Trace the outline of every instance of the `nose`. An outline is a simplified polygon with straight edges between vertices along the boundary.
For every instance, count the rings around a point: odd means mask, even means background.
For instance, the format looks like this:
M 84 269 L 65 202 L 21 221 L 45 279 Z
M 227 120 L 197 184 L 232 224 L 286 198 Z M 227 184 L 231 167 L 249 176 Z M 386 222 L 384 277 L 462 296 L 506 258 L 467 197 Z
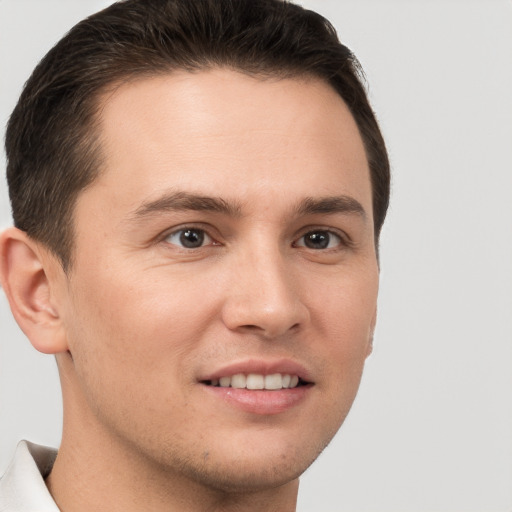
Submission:
M 260 250 L 243 255 L 231 266 L 227 298 L 223 303 L 222 316 L 224 324 L 231 330 L 241 332 L 250 332 L 261 337 L 269 339 L 277 338 L 300 328 L 305 325 L 309 318 L 309 311 L 301 296 L 299 284 L 291 264 L 286 259 L 277 248 L 272 250 Z

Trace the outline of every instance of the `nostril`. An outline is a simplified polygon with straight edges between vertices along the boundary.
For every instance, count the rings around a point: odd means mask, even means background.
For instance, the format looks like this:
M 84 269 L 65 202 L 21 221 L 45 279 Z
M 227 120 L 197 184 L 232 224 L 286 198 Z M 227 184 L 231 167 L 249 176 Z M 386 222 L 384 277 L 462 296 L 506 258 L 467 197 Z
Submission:
M 264 322 L 261 326 L 253 324 L 242 325 L 238 328 L 239 332 L 244 332 L 248 334 L 252 334 L 266 338 L 270 339 L 279 337 L 288 333 L 297 331 L 300 327 L 300 323 L 296 323 L 288 327 L 282 324 L 274 324 L 270 322 Z

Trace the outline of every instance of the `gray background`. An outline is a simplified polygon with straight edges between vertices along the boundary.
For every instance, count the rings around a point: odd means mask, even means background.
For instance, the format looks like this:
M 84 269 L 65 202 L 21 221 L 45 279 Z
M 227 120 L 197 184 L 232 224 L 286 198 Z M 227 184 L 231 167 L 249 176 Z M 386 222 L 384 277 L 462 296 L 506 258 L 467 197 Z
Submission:
M 394 175 L 392 206 L 382 240 L 382 269 L 379 319 L 374 347 L 355 406 L 334 442 L 302 479 L 298 510 L 369 512 L 512 512 L 512 145 L 512 2 L 503 0 L 357 1 L 310 0 L 302 2 L 327 16 L 337 28 L 342 41 L 355 51 L 367 72 L 371 97 L 389 147 Z M 60 438 L 61 404 L 56 366 L 52 357 L 39 354 L 29 344 L 11 318 L 5 297 L 0 293 L 0 475 L 4 471 L 20 437 L 55 446 Z M 37 61 L 77 20 L 107 5 L 109 1 L 0 0 L 0 124 L 2 129 L 24 83 Z M 0 181 L 0 228 L 11 224 L 5 181 Z

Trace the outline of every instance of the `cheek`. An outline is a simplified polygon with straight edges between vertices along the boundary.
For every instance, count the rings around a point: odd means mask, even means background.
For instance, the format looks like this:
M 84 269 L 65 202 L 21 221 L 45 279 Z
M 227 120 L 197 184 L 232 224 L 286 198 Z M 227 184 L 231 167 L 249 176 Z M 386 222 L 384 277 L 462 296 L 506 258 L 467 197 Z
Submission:
M 310 294 L 311 305 L 310 309 L 316 317 L 318 322 L 326 332 L 327 339 L 339 340 L 334 346 L 344 348 L 347 352 L 358 351 L 366 342 L 371 337 L 375 321 L 378 291 L 378 269 L 369 266 L 356 272 L 349 272 L 326 279 L 320 293 Z
M 165 422 L 172 423 L 171 409 L 162 406 L 172 402 L 177 409 L 186 401 L 186 390 L 179 384 L 184 375 L 190 375 L 190 353 L 201 329 L 197 310 L 186 307 L 186 297 L 165 293 L 164 287 L 126 285 L 126 282 L 109 282 L 107 287 L 103 278 L 101 288 L 91 281 L 85 287 L 77 288 L 77 295 L 69 312 L 72 316 L 68 333 L 70 350 L 74 363 L 74 371 L 81 395 L 96 418 L 120 433 L 127 427 L 126 418 L 130 418 L 129 425 L 141 435 L 167 411 Z
M 378 291 L 378 273 L 371 268 L 366 272 L 355 274 L 336 283 L 334 279 L 330 286 L 326 287 L 322 300 L 318 300 L 312 308 L 319 328 L 323 346 L 326 376 L 325 383 L 325 391 L 333 401 L 342 415 L 346 414 L 357 392 L 365 361 L 371 349 Z
M 95 372 L 95 376 L 89 374 L 87 378 L 106 381 L 107 389 L 114 387 L 118 381 L 126 383 L 143 375 L 148 385 L 148 379 L 159 379 L 162 373 L 167 380 L 172 380 L 176 373 L 174 369 L 179 365 L 181 374 L 186 373 L 192 357 L 202 338 L 207 337 L 218 307 L 218 294 L 213 287 L 205 288 L 202 280 L 184 279 L 152 279 L 145 274 L 144 279 L 134 280 L 129 273 L 119 271 L 114 274 L 90 274 L 76 283 L 68 315 L 71 320 L 68 324 L 69 343 L 78 373 Z

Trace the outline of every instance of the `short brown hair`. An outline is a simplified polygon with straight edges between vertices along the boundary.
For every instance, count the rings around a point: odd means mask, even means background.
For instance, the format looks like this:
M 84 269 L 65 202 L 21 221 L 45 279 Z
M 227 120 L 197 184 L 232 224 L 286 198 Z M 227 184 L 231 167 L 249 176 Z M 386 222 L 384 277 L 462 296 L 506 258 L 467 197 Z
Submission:
M 340 43 L 332 25 L 318 14 L 283 0 L 124 0 L 116 3 L 77 24 L 42 60 L 31 75 L 9 120 L 6 136 L 7 173 L 14 223 L 31 237 L 45 244 L 60 260 L 65 270 L 71 265 L 73 238 L 73 210 L 78 194 L 96 178 L 101 168 L 101 151 L 96 123 L 99 97 L 109 86 L 136 77 L 153 76 L 178 70 L 193 71 L 225 66 L 255 76 L 285 78 L 307 75 L 320 78 L 331 84 L 344 100 L 355 119 L 364 143 L 371 175 L 375 236 L 377 242 L 388 206 L 390 182 L 389 164 L 384 141 L 366 95 L 361 69 L 357 60 L 348 48 Z

